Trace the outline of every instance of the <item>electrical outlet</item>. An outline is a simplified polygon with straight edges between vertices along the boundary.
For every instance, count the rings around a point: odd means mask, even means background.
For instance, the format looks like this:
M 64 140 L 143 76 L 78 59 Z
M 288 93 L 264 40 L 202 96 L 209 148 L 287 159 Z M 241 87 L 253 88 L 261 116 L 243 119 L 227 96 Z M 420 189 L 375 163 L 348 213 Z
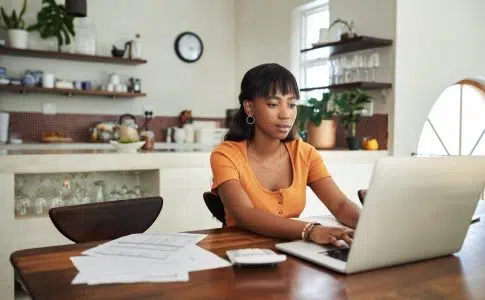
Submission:
M 42 108 L 42 113 L 44 114 L 55 115 L 56 113 L 56 104 L 54 103 L 43 103 Z

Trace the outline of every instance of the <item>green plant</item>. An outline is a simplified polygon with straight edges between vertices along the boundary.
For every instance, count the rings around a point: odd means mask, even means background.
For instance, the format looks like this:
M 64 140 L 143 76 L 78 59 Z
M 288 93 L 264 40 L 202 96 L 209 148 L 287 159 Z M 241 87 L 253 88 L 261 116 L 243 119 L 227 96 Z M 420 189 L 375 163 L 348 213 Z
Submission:
M 12 29 L 16 29 L 25 30 L 26 28 L 26 24 L 23 18 L 24 15 L 26 10 L 27 2 L 28 1 L 24 0 L 23 3 L 21 10 L 19 15 L 18 16 L 15 9 L 14 9 L 9 17 L 2 6 L 0 9 L 2 22 L 0 23 L 2 27 L 9 30 Z
M 324 92 L 320 101 L 315 98 L 308 99 L 306 104 L 299 105 L 298 108 L 297 114 L 299 125 L 299 130 L 304 132 L 306 122 L 311 121 L 315 126 L 319 126 L 323 120 L 331 120 L 336 113 L 335 108 L 329 106 L 329 102 L 332 100 L 334 93 Z
M 335 96 L 334 101 L 337 107 L 338 114 L 340 117 L 340 122 L 342 126 L 346 129 L 349 137 L 356 137 L 356 124 L 360 121 L 361 117 L 361 111 L 365 108 L 365 104 L 369 103 L 371 97 L 367 94 L 360 90 L 356 90 L 354 91 L 348 91 L 339 93 Z
M 37 23 L 28 28 L 29 31 L 39 31 L 41 37 L 45 39 L 56 36 L 58 44 L 58 52 L 63 44 L 69 45 L 71 42 L 71 37 L 75 36 L 73 21 L 73 17 L 68 15 L 64 5 L 57 4 L 55 0 L 42 0 L 42 8 L 37 15 Z

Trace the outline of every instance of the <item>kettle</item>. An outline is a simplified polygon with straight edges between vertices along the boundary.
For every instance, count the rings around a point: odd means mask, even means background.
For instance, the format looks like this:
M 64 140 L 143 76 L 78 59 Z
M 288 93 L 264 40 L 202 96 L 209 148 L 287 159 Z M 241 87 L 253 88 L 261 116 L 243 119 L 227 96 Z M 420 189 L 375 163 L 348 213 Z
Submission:
M 136 117 L 130 114 L 125 114 L 120 116 L 119 121 L 119 142 L 122 143 L 131 143 L 139 141 L 139 137 L 137 129 L 138 127 L 136 123 Z

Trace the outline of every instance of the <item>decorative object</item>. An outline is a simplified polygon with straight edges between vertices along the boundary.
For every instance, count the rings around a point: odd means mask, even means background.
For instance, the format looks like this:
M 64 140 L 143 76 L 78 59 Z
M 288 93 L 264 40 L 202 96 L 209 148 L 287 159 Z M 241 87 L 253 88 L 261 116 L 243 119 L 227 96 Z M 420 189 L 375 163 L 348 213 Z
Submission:
M 145 141 L 140 141 L 128 143 L 121 143 L 117 141 L 111 140 L 110 143 L 115 148 L 117 152 L 124 153 L 136 153 L 138 149 L 140 149 L 145 143 Z
M 140 59 L 142 55 L 142 47 L 140 38 L 140 34 L 136 34 L 135 37 L 135 39 L 131 41 L 131 55 L 130 59 Z
M 58 5 L 55 0 L 42 0 L 43 7 L 37 15 L 37 23 L 28 28 L 29 31 L 38 31 L 43 39 L 46 39 L 52 37 L 56 37 L 57 39 L 58 52 L 61 52 L 61 45 L 69 45 L 72 39 L 75 35 L 73 21 L 73 17 L 67 14 L 64 5 Z
M 176 39 L 174 45 L 175 51 L 177 56 L 183 61 L 188 63 L 192 63 L 198 61 L 202 55 L 204 47 L 202 41 L 198 35 L 192 32 L 184 32 L 179 34 Z
M 333 97 L 333 93 L 324 92 L 320 101 L 314 98 L 309 99 L 306 105 L 300 105 L 298 108 L 298 119 L 300 132 L 304 132 L 306 126 L 307 132 L 306 141 L 318 149 L 326 149 L 335 147 L 336 139 L 336 123 L 333 117 L 336 112 L 335 108 L 330 106 L 330 103 Z
M 332 27 L 338 24 L 342 24 L 346 30 L 347 31 L 340 34 L 340 39 L 342 40 L 346 40 L 348 39 L 357 37 L 356 29 L 355 26 L 354 21 L 346 21 L 342 19 L 338 18 L 330 24 L 329 29 L 331 31 Z
M 338 114 L 340 117 L 340 121 L 341 125 L 345 128 L 347 135 L 347 142 L 349 150 L 359 150 L 361 143 L 356 131 L 356 127 L 361 118 L 361 111 L 365 109 L 365 105 L 371 101 L 369 95 L 360 90 L 356 90 L 354 91 L 349 91 L 336 94 L 333 100 L 337 107 Z
M 96 28 L 92 19 L 88 18 L 75 18 L 73 22 L 74 22 L 76 36 L 75 37 L 75 49 L 76 53 L 90 55 L 96 55 L 96 39 L 97 33 Z
M 138 128 L 135 116 L 134 116 L 130 114 L 125 114 L 120 116 L 119 121 L 119 139 L 120 143 L 132 143 L 137 142 L 139 141 Z
M 69 16 L 76 17 L 86 17 L 87 15 L 87 0 L 66 0 L 65 3 L 66 11 Z
M 125 49 L 118 49 L 114 44 L 112 47 L 111 53 L 113 57 L 121 57 L 119 58 L 123 57 L 125 53 Z
M 26 23 L 23 19 L 26 9 L 27 2 L 24 0 L 20 13 L 17 15 L 15 8 L 9 17 L 2 6 L 0 9 L 1 15 L 1 27 L 5 28 L 8 33 L 9 45 L 14 48 L 25 49 L 27 48 L 28 34 Z

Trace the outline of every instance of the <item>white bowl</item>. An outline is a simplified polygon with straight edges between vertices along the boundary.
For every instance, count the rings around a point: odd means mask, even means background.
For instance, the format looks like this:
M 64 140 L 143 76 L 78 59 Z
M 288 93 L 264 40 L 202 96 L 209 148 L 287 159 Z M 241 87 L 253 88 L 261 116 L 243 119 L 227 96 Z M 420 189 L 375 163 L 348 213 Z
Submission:
M 117 141 L 113 141 L 113 139 L 110 143 L 116 150 L 117 152 L 126 153 L 136 153 L 138 149 L 140 149 L 145 143 L 145 141 L 142 141 L 130 143 L 120 143 Z

